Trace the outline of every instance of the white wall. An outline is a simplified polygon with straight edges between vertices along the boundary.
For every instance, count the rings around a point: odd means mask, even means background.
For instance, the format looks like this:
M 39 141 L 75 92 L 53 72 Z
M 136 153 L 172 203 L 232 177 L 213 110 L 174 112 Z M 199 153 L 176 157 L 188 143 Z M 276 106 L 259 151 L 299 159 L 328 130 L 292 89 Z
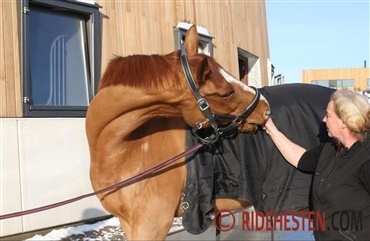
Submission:
M 258 88 L 262 87 L 262 82 L 261 75 L 262 77 L 261 70 L 261 66 L 260 59 L 258 59 L 251 69 L 248 74 L 248 85 L 253 86 Z
M 85 131 L 85 118 L 51 118 L 47 119 L 33 118 L 0 118 L 0 213 L 5 214 L 34 208 L 72 198 L 92 192 L 89 176 L 89 157 L 88 146 Z M 95 196 L 54 209 L 24 216 L 0 221 L 0 236 L 4 236 L 78 221 L 100 216 L 107 215 L 97 198 Z
M 78 1 L 91 4 L 95 4 L 95 0 L 76 0 Z

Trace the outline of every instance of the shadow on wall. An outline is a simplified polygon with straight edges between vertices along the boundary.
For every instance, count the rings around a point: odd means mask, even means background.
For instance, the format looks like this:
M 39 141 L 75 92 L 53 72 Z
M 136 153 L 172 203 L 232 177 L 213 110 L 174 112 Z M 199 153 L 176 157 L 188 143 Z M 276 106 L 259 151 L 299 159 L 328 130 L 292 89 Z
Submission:
M 112 217 L 112 215 L 108 213 L 103 211 L 103 210 L 95 208 L 87 208 L 89 209 L 85 209 L 82 214 L 82 220 L 95 219 L 105 219 L 109 217 Z

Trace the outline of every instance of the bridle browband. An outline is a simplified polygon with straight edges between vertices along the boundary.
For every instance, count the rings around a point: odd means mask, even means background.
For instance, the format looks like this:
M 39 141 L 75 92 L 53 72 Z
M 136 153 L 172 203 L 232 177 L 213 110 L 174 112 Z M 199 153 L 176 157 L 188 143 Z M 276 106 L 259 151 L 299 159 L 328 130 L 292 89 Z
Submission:
M 197 122 L 192 129 L 192 133 L 201 141 L 206 144 L 212 144 L 218 141 L 219 138 L 222 133 L 227 132 L 235 128 L 243 121 L 249 116 L 256 107 L 260 98 L 260 94 L 257 88 L 251 86 L 256 93 L 252 101 L 245 109 L 240 115 L 232 115 L 216 114 L 211 111 L 208 101 L 200 95 L 197 85 L 190 70 L 189 62 L 186 56 L 182 55 L 180 59 L 181 61 L 181 65 L 185 75 L 185 78 L 189 88 L 193 94 L 197 101 L 198 106 L 201 111 L 207 120 L 201 122 Z M 205 138 L 202 137 L 197 134 L 197 131 L 201 129 L 203 125 L 208 122 L 213 129 L 213 134 Z M 224 127 L 217 127 L 216 119 L 230 120 L 231 122 L 228 126 Z

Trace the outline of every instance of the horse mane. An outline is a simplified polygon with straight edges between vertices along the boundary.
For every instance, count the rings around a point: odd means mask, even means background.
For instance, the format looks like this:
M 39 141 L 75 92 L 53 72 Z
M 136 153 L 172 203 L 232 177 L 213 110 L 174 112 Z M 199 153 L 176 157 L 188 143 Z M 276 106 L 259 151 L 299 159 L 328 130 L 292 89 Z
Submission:
M 166 55 L 133 55 L 125 57 L 117 56 L 110 61 L 99 83 L 99 90 L 109 86 L 121 85 L 138 88 L 154 88 L 158 89 L 163 88 L 169 83 L 176 84 L 176 80 L 179 81 L 178 77 L 174 79 L 179 67 L 174 63 L 179 62 L 181 51 L 177 51 Z

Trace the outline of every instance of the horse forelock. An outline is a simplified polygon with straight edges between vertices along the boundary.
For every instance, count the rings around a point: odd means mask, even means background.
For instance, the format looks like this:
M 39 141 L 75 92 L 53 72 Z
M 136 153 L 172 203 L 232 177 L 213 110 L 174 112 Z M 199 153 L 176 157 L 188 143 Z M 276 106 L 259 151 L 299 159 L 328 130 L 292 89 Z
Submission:
M 168 86 L 179 85 L 178 78 L 174 78 L 180 70 L 177 67 L 176 61 L 179 61 L 178 54 L 175 52 L 167 55 L 135 55 L 124 57 L 118 56 L 110 61 L 99 84 L 99 90 L 109 86 L 122 85 L 130 87 L 139 88 L 164 89 Z

